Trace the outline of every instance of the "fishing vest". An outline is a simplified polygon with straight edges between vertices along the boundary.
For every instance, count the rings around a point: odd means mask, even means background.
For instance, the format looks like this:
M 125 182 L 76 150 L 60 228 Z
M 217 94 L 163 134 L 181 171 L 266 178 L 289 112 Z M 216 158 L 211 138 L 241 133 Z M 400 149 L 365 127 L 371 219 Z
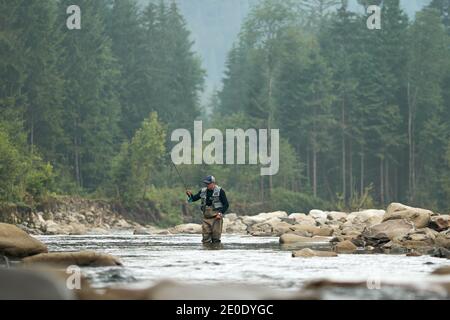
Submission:
M 212 206 L 213 210 L 218 210 L 223 207 L 223 205 L 220 199 L 220 195 L 221 187 L 217 186 L 215 186 L 212 197 Z M 207 193 L 207 188 L 205 187 L 201 189 L 200 198 L 201 196 L 201 207 L 203 211 L 204 211 L 206 207 Z

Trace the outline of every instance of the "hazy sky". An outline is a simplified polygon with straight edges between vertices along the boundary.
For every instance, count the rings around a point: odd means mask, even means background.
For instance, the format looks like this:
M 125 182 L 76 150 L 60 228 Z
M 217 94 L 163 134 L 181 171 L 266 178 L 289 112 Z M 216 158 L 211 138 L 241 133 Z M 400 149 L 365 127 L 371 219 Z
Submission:
M 242 22 L 248 13 L 251 6 L 260 0 L 176 0 L 180 7 L 181 11 L 185 17 L 195 43 L 195 49 L 201 57 L 203 62 L 203 66 L 207 72 L 205 99 L 209 95 L 214 88 L 220 88 L 227 55 L 238 35 Z M 411 16 L 417 11 L 432 1 L 430 0 L 400 0 L 405 11 Z M 139 0 L 144 4 L 150 0 Z M 356 0 L 352 1 L 356 4 Z

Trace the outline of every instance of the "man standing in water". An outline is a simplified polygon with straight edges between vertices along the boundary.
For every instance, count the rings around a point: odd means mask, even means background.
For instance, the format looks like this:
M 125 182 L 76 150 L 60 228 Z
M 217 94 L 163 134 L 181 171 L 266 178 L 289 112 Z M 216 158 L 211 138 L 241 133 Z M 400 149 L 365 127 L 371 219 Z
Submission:
M 187 191 L 188 199 L 190 203 L 201 200 L 201 208 L 203 215 L 203 219 L 202 228 L 203 238 L 202 242 L 205 244 L 210 243 L 221 243 L 221 237 L 223 225 L 223 217 L 229 207 L 229 204 L 224 190 L 220 186 L 216 185 L 216 181 L 214 176 L 208 176 L 202 182 L 206 185 L 194 196 L 191 191 Z

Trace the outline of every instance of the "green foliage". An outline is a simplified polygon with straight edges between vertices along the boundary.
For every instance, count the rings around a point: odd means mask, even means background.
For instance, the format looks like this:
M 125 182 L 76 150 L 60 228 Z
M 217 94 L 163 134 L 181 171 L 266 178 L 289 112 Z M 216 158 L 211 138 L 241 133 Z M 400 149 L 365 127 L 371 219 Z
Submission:
M 186 198 L 184 190 L 181 188 L 170 188 L 166 187 L 160 188 L 150 187 L 146 195 L 147 199 L 155 202 L 157 210 L 159 211 L 161 216 L 161 220 L 159 224 L 162 227 L 166 227 L 175 225 L 183 223 L 183 212 L 182 207 L 186 202 Z M 198 211 L 199 216 L 201 211 Z
M 142 123 L 142 127 L 138 130 L 130 143 L 124 143 L 118 156 L 114 159 L 112 168 L 113 186 L 116 190 L 116 195 L 126 204 L 130 206 L 138 200 L 144 199 L 151 179 L 152 173 L 158 163 L 165 154 L 165 131 L 162 125 L 160 124 L 156 113 L 152 113 L 149 118 Z
M 312 195 L 297 192 L 293 192 L 285 189 L 279 188 L 275 188 L 273 191 L 270 205 L 272 210 L 280 210 L 285 211 L 289 213 L 308 213 L 310 210 L 320 208 L 324 210 L 331 209 L 331 205 L 325 201 Z

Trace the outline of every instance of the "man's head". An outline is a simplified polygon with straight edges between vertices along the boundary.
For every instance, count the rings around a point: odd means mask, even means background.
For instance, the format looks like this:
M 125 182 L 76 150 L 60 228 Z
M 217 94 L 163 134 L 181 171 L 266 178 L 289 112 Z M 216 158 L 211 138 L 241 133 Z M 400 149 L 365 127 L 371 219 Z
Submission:
M 203 181 L 203 182 L 207 187 L 209 190 L 213 190 L 215 187 L 215 183 L 216 181 L 214 176 L 207 176 Z

